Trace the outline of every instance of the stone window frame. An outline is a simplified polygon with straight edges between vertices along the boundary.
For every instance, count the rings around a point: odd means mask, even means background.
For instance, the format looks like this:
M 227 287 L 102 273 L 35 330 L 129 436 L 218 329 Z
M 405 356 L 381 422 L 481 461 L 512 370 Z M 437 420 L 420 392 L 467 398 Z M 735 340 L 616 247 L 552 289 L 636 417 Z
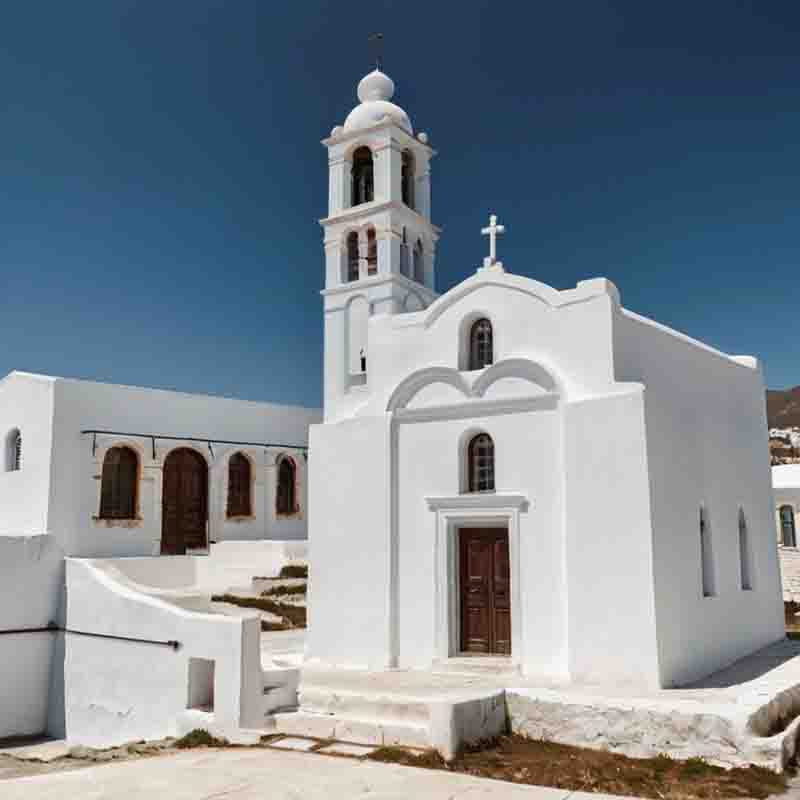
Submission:
M 142 485 L 147 457 L 142 445 L 130 439 L 118 439 L 114 438 L 102 445 L 98 444 L 94 460 L 96 489 L 95 506 L 96 512 L 91 519 L 93 524 L 98 527 L 111 528 L 138 528 L 144 526 L 144 517 L 142 511 Z M 135 496 L 135 516 L 128 518 L 101 517 L 102 489 L 102 474 L 106 456 L 111 449 L 123 447 L 130 449 L 137 455 L 137 470 Z

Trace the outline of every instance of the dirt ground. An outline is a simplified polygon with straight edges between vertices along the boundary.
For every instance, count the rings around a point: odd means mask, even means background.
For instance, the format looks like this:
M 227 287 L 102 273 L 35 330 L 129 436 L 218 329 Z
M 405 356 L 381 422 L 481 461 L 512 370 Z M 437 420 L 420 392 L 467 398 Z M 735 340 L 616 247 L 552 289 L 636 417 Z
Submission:
M 677 761 L 664 756 L 648 759 L 635 759 L 617 754 L 528 739 L 517 736 L 504 736 L 492 743 L 467 750 L 453 762 L 447 763 L 436 753 L 414 754 L 399 748 L 381 748 L 368 757 L 373 760 L 451 771 L 523 784 L 546 786 L 576 791 L 596 792 L 670 800 L 714 800 L 718 798 L 763 798 L 784 792 L 788 786 L 787 777 L 759 767 L 729 770 L 709 765 L 701 760 Z

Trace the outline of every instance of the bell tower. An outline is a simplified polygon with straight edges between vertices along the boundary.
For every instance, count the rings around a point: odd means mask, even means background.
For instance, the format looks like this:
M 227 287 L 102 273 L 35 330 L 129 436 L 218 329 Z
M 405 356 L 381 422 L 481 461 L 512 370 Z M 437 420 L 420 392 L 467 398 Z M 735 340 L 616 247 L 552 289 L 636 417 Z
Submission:
M 369 389 L 369 317 L 379 313 L 397 314 L 422 310 L 435 299 L 434 280 L 435 249 L 440 231 L 431 221 L 430 162 L 434 154 L 425 132 L 414 135 L 409 117 L 403 109 L 391 102 L 395 89 L 393 81 L 378 68 L 359 81 L 357 93 L 360 102 L 322 144 L 327 148 L 329 168 L 329 215 L 320 221 L 324 231 L 326 279 L 323 292 L 325 315 L 325 420 L 347 415 Z

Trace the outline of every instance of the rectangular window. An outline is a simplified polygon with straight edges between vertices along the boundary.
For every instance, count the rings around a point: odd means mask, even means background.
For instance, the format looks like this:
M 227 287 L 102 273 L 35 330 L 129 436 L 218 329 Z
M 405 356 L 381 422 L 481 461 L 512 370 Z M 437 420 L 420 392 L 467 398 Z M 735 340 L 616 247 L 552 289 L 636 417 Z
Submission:
M 702 589 L 704 597 L 713 597 L 715 594 L 715 587 L 713 557 L 713 551 L 710 527 L 707 520 L 706 510 L 701 508 L 700 513 L 700 541 L 702 580 Z

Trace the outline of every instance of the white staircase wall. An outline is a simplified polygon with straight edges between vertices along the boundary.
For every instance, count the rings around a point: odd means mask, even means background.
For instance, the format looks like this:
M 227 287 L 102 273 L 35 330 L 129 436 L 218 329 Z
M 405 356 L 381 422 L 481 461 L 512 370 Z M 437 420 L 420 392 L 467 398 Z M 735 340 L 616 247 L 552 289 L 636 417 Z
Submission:
M 214 660 L 214 722 L 217 730 L 259 727 L 263 721 L 262 701 L 263 681 L 260 660 L 260 624 L 257 617 L 232 617 L 188 611 L 114 580 L 100 565 L 89 560 L 66 559 L 67 627 L 72 631 L 159 641 L 177 640 L 181 646 L 176 650 L 164 645 L 119 640 L 67 633 L 65 637 L 65 686 L 66 732 L 69 741 L 94 746 L 111 746 L 135 739 L 154 739 L 178 733 L 178 720 L 189 707 L 189 658 Z

